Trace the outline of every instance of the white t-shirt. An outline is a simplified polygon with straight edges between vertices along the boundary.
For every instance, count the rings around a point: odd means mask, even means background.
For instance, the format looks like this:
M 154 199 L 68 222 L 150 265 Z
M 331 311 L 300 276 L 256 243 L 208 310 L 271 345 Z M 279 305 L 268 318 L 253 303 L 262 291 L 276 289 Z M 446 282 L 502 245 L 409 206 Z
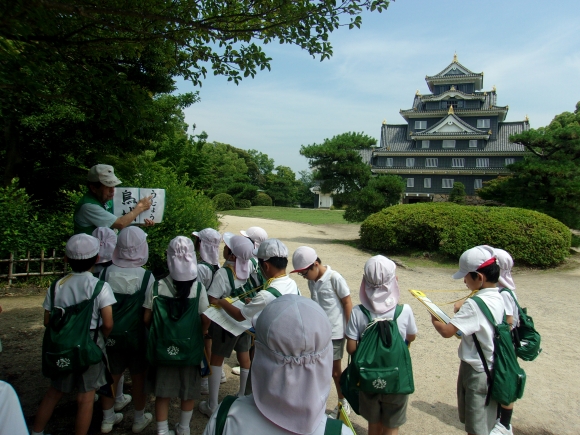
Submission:
M 29 433 L 18 397 L 11 385 L 3 381 L 0 381 L 0 434 L 21 435 L 28 435 Z
M 212 269 L 207 265 L 202 263 L 198 263 L 197 270 L 197 280 L 203 284 L 206 289 L 209 289 L 211 286 L 214 274 Z
M 346 330 L 346 337 L 356 341 L 360 341 L 362 335 L 369 323 L 367 317 L 361 310 L 359 305 L 357 305 L 353 308 Z M 414 316 L 411 307 L 404 303 L 402 311 L 397 320 L 397 326 L 401 337 L 405 340 L 407 335 L 413 335 L 417 334 L 417 328 Z M 377 314 L 370 312 L 372 319 L 381 318 L 393 320 L 396 307 L 383 314 Z
M 74 216 L 74 220 L 81 226 L 89 226 L 93 225 L 97 227 L 105 227 L 110 228 L 118 218 L 113 214 L 107 211 L 102 207 L 95 204 L 85 203 L 80 207 L 78 211 Z
M 259 314 L 268 304 L 274 301 L 276 297 L 266 290 L 260 290 L 257 294 L 251 301 L 251 302 L 241 308 L 241 314 L 249 321 L 255 322 L 255 316 Z M 300 295 L 296 282 L 286 275 L 282 277 L 275 279 L 270 283 L 269 287 L 273 287 L 283 295 L 291 294 Z
M 345 321 L 344 310 L 341 299 L 350 295 L 350 290 L 344 278 L 338 272 L 334 271 L 327 264 L 326 271 L 318 281 L 308 280 L 308 286 L 311 293 L 311 299 L 319 304 L 326 313 L 332 326 L 332 339 L 344 339 Z
M 214 274 L 213 281 L 210 287 L 207 292 L 208 295 L 217 299 L 225 298 L 230 296 L 232 290 L 228 276 L 226 268 L 229 265 L 234 267 L 234 262 L 226 261 L 223 266 Z M 247 280 L 239 280 L 233 273 L 235 289 L 241 287 L 245 284 Z
M 479 372 L 484 372 L 484 368 L 475 346 L 472 334 L 476 333 L 484 355 L 487 361 L 490 371 L 493 367 L 493 342 L 494 328 L 479 308 L 476 302 L 471 299 L 467 299 L 459 310 L 451 320 L 450 323 L 457 327 L 463 333 L 458 350 L 458 355 L 461 360 L 471 365 L 473 369 Z M 493 287 L 480 290 L 475 294 L 484 301 L 491 312 L 496 322 L 499 323 L 503 320 L 504 310 L 503 298 L 499 293 L 497 288 Z
M 232 405 L 228 413 L 228 417 L 224 427 L 223 435 L 236 435 L 250 433 L 253 435 L 290 435 L 295 434 L 280 427 L 265 417 L 260 412 L 255 403 L 253 395 L 238 398 Z M 215 435 L 216 421 L 219 405 L 210 418 L 202 435 Z M 328 417 L 323 414 L 319 426 L 309 435 L 324 435 L 326 424 Z M 352 431 L 347 426 L 343 424 L 341 435 L 352 435 Z M 283 409 L 280 409 L 280 413 L 287 412 Z
M 91 298 L 95 287 L 99 280 L 92 275 L 89 271 L 80 273 L 71 273 L 58 281 L 55 288 L 55 306 L 65 308 L 69 306 L 75 305 Z M 100 309 L 117 303 L 112 290 L 108 283 L 104 283 L 100 293 L 95 300 L 90 329 L 96 329 L 98 319 L 100 327 L 101 321 L 99 320 L 100 314 Z M 45 310 L 51 311 L 51 294 L 49 286 L 43 305 Z
M 158 286 L 158 295 L 174 297 L 174 293 L 168 287 L 167 280 L 172 287 L 174 292 L 175 292 L 171 278 L 169 277 L 166 279 L 160 279 Z M 209 307 L 209 304 L 205 287 L 201 284 L 200 298 L 199 300 L 198 313 L 201 314 Z M 147 309 L 152 309 L 153 301 L 153 285 L 146 291 L 143 307 Z M 197 295 L 197 288 L 198 282 L 195 281 L 190 291 L 189 298 L 195 298 Z
M 503 298 L 505 310 L 507 316 L 513 316 L 514 323 L 513 324 L 512 329 L 515 329 L 519 324 L 519 311 L 515 301 L 507 290 L 499 293 Z M 515 290 L 511 290 L 511 291 L 517 301 L 517 296 Z M 498 287 L 498 292 L 503 289 Z
M 140 267 L 123 268 L 113 264 L 107 268 L 104 280 L 109 283 L 114 293 L 125 294 L 133 294 L 139 291 L 141 287 L 142 281 L 146 271 L 144 268 Z M 153 274 L 151 274 L 147 286 L 147 290 L 151 288 L 155 281 Z

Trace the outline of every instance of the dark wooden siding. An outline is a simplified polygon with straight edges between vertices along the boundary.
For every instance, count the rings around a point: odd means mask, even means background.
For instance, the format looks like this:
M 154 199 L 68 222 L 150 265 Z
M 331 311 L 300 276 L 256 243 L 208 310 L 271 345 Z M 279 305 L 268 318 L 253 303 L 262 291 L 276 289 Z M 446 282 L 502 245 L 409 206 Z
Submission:
M 442 188 L 442 182 L 443 178 L 449 179 L 453 179 L 454 182 L 460 182 L 464 184 L 467 195 L 474 195 L 475 193 L 474 184 L 476 179 L 481 179 L 483 183 L 497 177 L 491 176 L 468 175 L 464 176 L 454 175 L 420 175 L 414 174 L 412 175 L 406 175 L 402 176 L 405 181 L 408 178 L 414 178 L 414 188 L 407 187 L 405 191 L 406 193 L 441 194 L 448 194 L 451 192 L 451 188 Z M 424 188 L 424 178 L 431 178 L 431 188 Z

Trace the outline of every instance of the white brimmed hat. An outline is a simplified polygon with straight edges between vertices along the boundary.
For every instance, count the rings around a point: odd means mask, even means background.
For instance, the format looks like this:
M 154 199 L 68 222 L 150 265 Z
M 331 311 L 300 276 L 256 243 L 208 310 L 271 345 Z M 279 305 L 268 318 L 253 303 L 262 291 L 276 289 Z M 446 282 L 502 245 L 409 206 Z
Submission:
M 104 185 L 108 187 L 114 187 L 122 182 L 115 176 L 113 167 L 109 165 L 97 164 L 91 168 L 88 172 L 87 179 L 90 182 L 99 182 Z
M 511 290 L 515 290 L 516 288 L 511 272 L 514 263 L 513 259 L 510 254 L 506 251 L 502 249 L 494 248 L 498 264 L 500 268 L 500 276 L 498 280 L 498 284 L 505 288 L 507 288 Z
M 114 231 L 110 228 L 106 227 L 98 227 L 93 231 L 92 235 L 97 238 L 100 242 L 100 246 L 98 263 L 104 263 L 108 262 L 112 260 L 112 255 L 116 246 L 117 240 L 117 236 Z
M 397 305 L 400 295 L 400 291 L 396 277 L 396 264 L 391 260 L 381 255 L 371 257 L 365 264 L 363 278 L 361 282 L 359 297 L 362 305 L 373 313 L 382 314 L 392 309 Z
M 290 273 L 298 272 L 304 270 L 308 268 L 315 262 L 318 257 L 315 250 L 313 248 L 306 246 L 301 246 L 297 248 L 292 257 L 292 264 L 294 269 Z
M 496 255 L 494 250 L 492 247 L 485 245 L 477 246 L 466 251 L 462 254 L 459 260 L 459 271 L 452 275 L 452 279 L 462 279 L 470 272 L 475 272 L 481 268 L 487 266 L 496 262 Z
M 258 258 L 266 261 L 267 260 L 273 257 L 284 258 L 288 258 L 288 249 L 280 240 L 276 239 L 267 239 L 260 244 L 259 248 L 253 250 L 253 254 Z
M 235 265 L 235 273 L 237 278 L 241 280 L 245 280 L 249 278 L 250 274 L 250 268 L 252 255 L 254 247 L 251 241 L 247 238 L 242 236 L 238 236 L 232 233 L 227 232 L 223 234 L 224 242 L 228 247 L 236 258 Z
M 94 257 L 99 253 L 100 243 L 98 239 L 92 236 L 82 233 L 73 236 L 67 241 L 65 251 L 67 258 L 75 260 L 82 260 Z
M 195 236 L 200 239 L 200 256 L 202 260 L 210 264 L 215 265 L 219 264 L 219 247 L 222 237 L 219 232 L 212 228 L 207 228 L 197 232 L 195 231 L 191 234 Z
M 192 240 L 187 237 L 182 236 L 178 236 L 170 241 L 167 251 L 167 262 L 171 278 L 176 281 L 190 281 L 197 278 L 197 262 L 195 254 L 195 249 Z
M 141 228 L 134 226 L 130 226 L 123 229 L 118 235 L 117 244 L 113 253 L 112 260 L 115 265 L 121 267 L 140 267 L 147 263 L 148 259 L 148 252 L 147 235 Z
M 254 247 L 257 248 L 259 247 L 261 243 L 268 239 L 268 234 L 263 228 L 259 227 L 251 227 L 246 230 L 241 230 L 240 233 L 241 235 L 250 239 L 254 242 Z

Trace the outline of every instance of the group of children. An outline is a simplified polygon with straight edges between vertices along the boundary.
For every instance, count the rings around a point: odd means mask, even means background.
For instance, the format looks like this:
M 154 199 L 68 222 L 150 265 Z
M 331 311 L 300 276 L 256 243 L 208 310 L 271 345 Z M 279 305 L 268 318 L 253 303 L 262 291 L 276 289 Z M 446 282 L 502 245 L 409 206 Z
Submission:
M 339 412 L 351 413 L 340 386 L 344 350 L 353 355 L 370 325 L 384 320 L 395 322 L 399 333 L 409 346 L 416 338 L 417 328 L 411 306 L 398 307 L 400 294 L 395 263 L 381 254 L 366 261 L 359 294 L 361 305 L 353 306 L 346 279 L 323 262 L 312 247 L 299 246 L 292 256 L 292 271 L 307 280 L 312 301 L 301 296 L 295 281 L 287 275 L 289 251 L 280 240 L 270 238 L 262 228 L 253 227 L 237 235 L 208 228 L 192 233 L 193 239 L 178 235 L 167 247 L 168 276 L 157 280 L 142 267 L 148 262 L 147 233 L 132 225 L 116 234 L 108 228 L 97 228 L 92 235 L 77 234 L 67 241 L 66 256 L 72 272 L 49 287 L 44 304 L 46 326 L 54 325 L 55 319 L 88 299 L 94 305 L 86 331 L 76 335 L 88 335 L 105 357 L 85 368 L 51 377 L 51 385 L 38 408 L 31 435 L 41 435 L 60 397 L 76 389 L 78 406 L 75 433 L 83 435 L 88 431 L 97 390 L 110 384 L 111 392 L 99 394 L 103 411 L 101 433 L 109 433 L 123 418 L 121 411 L 132 401 L 134 405 L 132 432 L 141 433 L 153 420 L 153 414 L 145 412 L 147 393 L 155 394 L 155 417 L 158 435 L 188 435 L 195 402 L 208 393 L 208 400 L 200 402 L 198 410 L 211 418 L 203 434 L 350 434 L 350 429 L 336 420 Z M 455 306 L 455 316 L 448 325 L 433 318 L 434 328 L 444 337 L 451 337 L 461 330 L 462 338 L 459 348 L 460 366 L 457 390 L 459 415 L 469 435 L 511 435 L 512 405 L 502 407 L 499 420 L 497 403 L 486 405 L 487 381 L 482 361 L 475 349 L 473 335 L 477 336 L 490 369 L 493 365 L 493 328 L 470 298 Z M 510 271 L 513 261 L 507 252 L 483 245 L 466 251 L 460 258 L 460 270 L 452 277 L 460 279 L 485 302 L 498 323 L 506 312 L 509 324 L 517 325 L 517 308 L 512 297 L 515 287 Z M 375 394 L 360 391 L 358 411 L 368 422 L 369 435 L 395 435 L 405 422 L 408 394 Z M 220 384 L 224 382 L 223 362 L 235 349 L 239 365 L 239 388 L 236 396 L 218 403 Z M 250 321 L 256 330 L 236 336 L 204 315 L 210 304 L 223 310 L 236 321 Z M 164 341 L 163 333 L 176 336 L 179 318 L 193 331 L 182 349 L 196 349 L 182 358 L 177 341 Z M 169 429 L 168 416 L 170 398 L 181 398 L 181 414 L 174 430 Z M 333 379 L 340 403 L 328 417 L 325 410 Z M 128 369 L 132 379 L 132 396 L 123 393 L 124 371 Z M 210 367 L 206 378 L 202 366 L 203 349 Z M 219 266 L 219 249 L 222 239 L 224 263 Z M 499 294 L 498 285 L 513 291 Z M 234 304 L 233 299 L 242 299 L 244 305 Z

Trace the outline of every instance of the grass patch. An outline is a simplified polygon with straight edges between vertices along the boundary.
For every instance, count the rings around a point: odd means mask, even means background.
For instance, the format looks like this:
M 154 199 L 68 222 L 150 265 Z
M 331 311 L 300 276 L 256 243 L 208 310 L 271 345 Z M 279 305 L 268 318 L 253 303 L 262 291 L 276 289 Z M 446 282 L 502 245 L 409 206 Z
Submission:
M 332 210 L 310 209 L 285 207 L 263 206 L 253 206 L 249 209 L 235 210 L 228 210 L 221 212 L 225 215 L 268 219 L 304 223 L 313 225 L 336 224 L 350 224 L 343 219 L 344 210 Z

